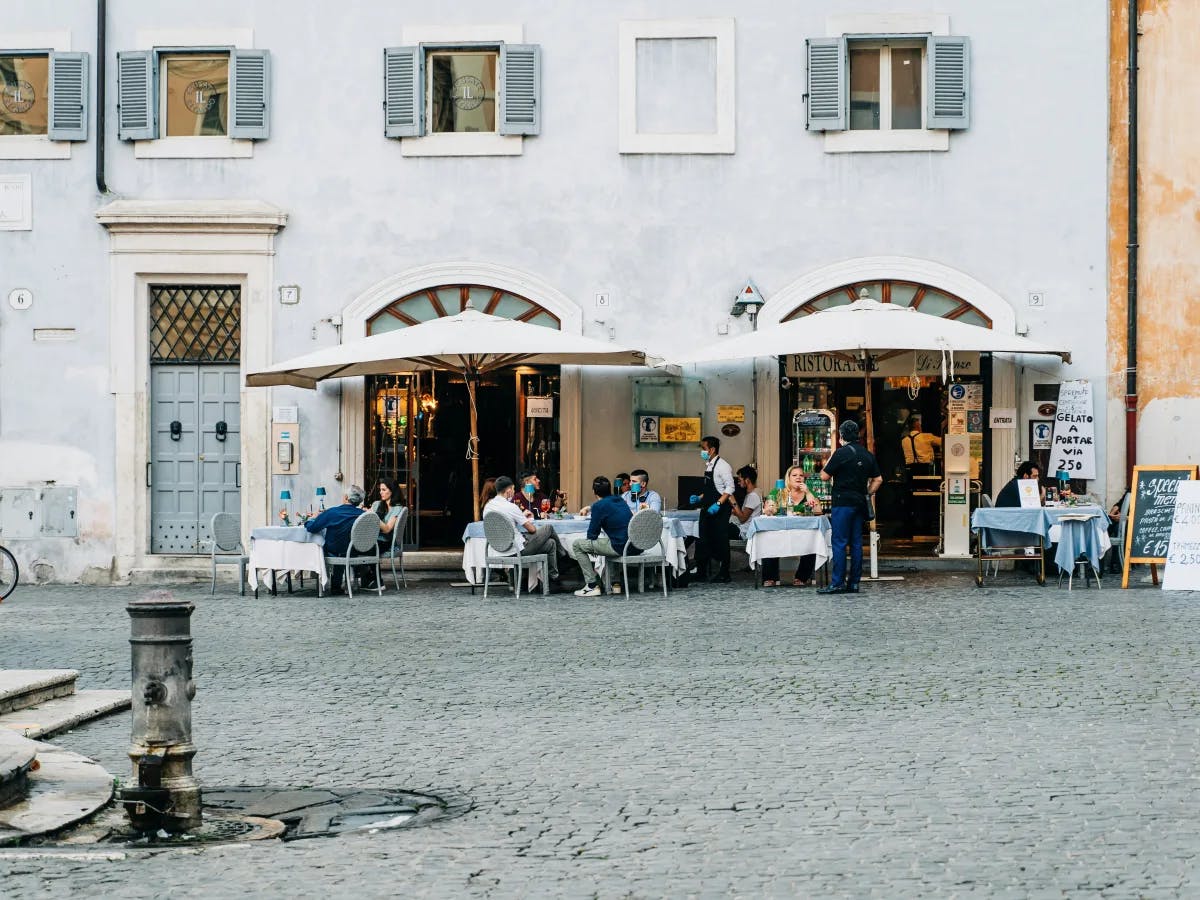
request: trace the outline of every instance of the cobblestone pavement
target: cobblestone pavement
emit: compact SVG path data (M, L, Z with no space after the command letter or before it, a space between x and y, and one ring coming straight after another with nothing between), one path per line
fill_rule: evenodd
M1145 588L1066 591L1025 582L976 590L969 576L939 573L873 586L857 598L829 598L790 588L756 592L746 584L629 599L483 598L443 583L349 600L303 596L251 599L184 586L176 594L195 601L197 773L208 785L385 786L469 795L475 806L468 814L420 830L131 856L119 861L0 857L0 896L57 897L390 896L460 896L1168 897L1200 895L1200 708L1200 597ZM0 668L75 667L84 687L128 686L127 602L144 594L142 588L22 588L0 607ZM127 772L128 713L57 738L121 775Z

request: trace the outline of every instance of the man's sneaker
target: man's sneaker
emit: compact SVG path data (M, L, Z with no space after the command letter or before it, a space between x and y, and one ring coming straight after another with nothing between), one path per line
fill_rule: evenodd
M574 595L580 597L586 597L597 596L601 594L601 589L598 583L589 585L585 584L583 588L577 589L574 593Z

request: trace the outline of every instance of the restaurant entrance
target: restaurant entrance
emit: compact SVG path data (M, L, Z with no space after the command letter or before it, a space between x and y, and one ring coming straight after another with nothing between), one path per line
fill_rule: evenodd
M942 450L948 433L966 434L971 453L970 506L977 505L981 494L989 492L987 435L983 426L983 410L990 402L990 360L975 357L962 361L964 372L947 385L936 376L880 376L871 378L871 404L876 457L884 480L876 499L877 525L885 555L926 556L938 550L941 539L942 484L945 476ZM790 436L780 446L780 472L792 464L796 451L791 439L793 418L797 410L813 409L833 411L836 421L856 420L865 443L867 409L864 380L859 372L851 377L800 380L794 360L783 360L780 382L781 434ZM933 457L929 464L916 457Z
M547 493L559 485L558 413L559 367L524 367L486 375L477 388L478 446L470 448L469 397L463 375L441 372L424 372L367 377L367 429L365 472L369 500L377 500L380 479L394 479L410 512L404 543L408 549L460 548L465 527L473 518L471 452L479 452L481 480L505 474L516 479L525 470L537 472Z

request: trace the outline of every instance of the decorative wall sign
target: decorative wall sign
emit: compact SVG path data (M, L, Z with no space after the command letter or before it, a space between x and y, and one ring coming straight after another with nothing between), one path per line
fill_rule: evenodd
M789 354L785 359L785 374L792 378L815 379L863 377L863 364L861 359L832 354L812 353L808 354ZM911 375L941 377L943 361L941 351L914 351L899 354L884 360L874 360L872 376L884 377L893 376L907 379ZM954 355L953 377L980 374L980 353L963 351Z
M743 423L745 420L745 405L718 405L717 410L717 419L718 423Z
M472 110L478 108L483 102L486 96L484 84L480 79L472 75L462 75L453 82L452 98L457 108L461 110Z
M191 82L185 90L183 100L187 109L194 114L203 114L211 110L217 101L216 88L210 81L199 79Z
M639 419L639 443L659 443L659 416L641 416Z
M553 396L542 397L530 396L526 398L526 414L527 418L553 418Z
M33 295L32 291L22 288L18 288L11 291L8 296L9 305L15 310L20 310L27 309L32 305L33 299Z
M990 427L994 430L1004 429L1011 430L1016 428L1016 408L997 408L993 407L990 411Z
M674 443L699 443L701 436L701 417L660 417L660 441Z
M14 83L5 83L0 94L0 101L9 112L15 114L20 114L30 111L36 99L34 88L28 81L19 80Z
M721 431L722 435L729 437L734 437L740 434L741 429L739 425L735 423L729 423L722 426Z

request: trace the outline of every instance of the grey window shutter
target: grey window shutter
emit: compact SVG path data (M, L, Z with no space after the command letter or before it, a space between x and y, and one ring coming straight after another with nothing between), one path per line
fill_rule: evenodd
M414 137L423 135L424 101L423 55L419 46L384 48L384 104L386 137Z
M812 38L807 40L807 129L815 131L839 131L848 128L848 59L846 39L842 37L827 38Z
M157 138L157 108L156 61L154 51L118 52L118 137L123 140L151 140Z
M52 52L49 56L49 113L48 136L51 140L70 141L86 141L88 136L88 54L81 52Z
M498 133L516 135L535 135L540 133L540 86L541 80L540 49L539 45L508 45L502 44L500 48L500 89L498 123Z
M970 84L969 79L970 59L969 38L959 36L931 36L928 40L927 50L928 82L929 87L927 108L926 127L932 129L965 129L969 127L970 117Z
M234 50L230 54L230 97L229 134L230 138L255 139L266 139L269 135L270 103L270 56L267 50Z

